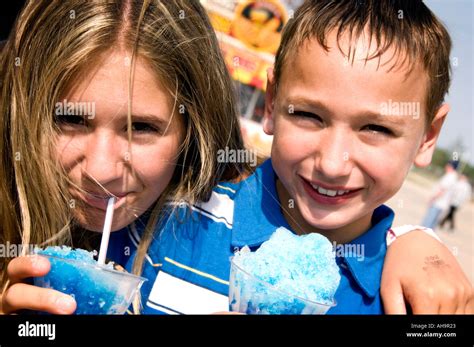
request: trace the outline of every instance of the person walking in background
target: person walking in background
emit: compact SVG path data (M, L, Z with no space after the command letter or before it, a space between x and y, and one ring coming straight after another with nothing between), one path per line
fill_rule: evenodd
M452 190L458 179L457 169L459 162L457 161L449 161L445 167L445 173L435 188L435 192L430 200L429 208L421 224L428 228L435 229L438 224L439 219L443 211L447 211L451 202Z
M470 199L472 192L472 188L466 176L464 175L460 175L459 179L454 185L451 192L449 210L445 217L440 221L440 227L443 227L448 220L450 222L450 226L449 230L453 232L455 225L454 215L460 206Z

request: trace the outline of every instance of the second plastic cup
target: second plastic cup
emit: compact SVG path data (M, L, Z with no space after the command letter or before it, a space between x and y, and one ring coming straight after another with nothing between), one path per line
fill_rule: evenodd
M244 270L234 262L234 257L231 257L231 267L229 289L229 305L230 311L248 314L285 314L289 315L312 314L324 314L332 307L336 305L335 302L328 304L320 303L301 298L282 291L250 274Z
M119 315L124 314L130 305L133 299L146 279L138 276L108 268L97 264L91 264L76 260L63 258L49 255L41 255L47 257L51 264L51 269L49 273L42 277L34 278L34 284L41 287L54 289L70 295L74 297L77 303L77 308L74 314L115 314Z

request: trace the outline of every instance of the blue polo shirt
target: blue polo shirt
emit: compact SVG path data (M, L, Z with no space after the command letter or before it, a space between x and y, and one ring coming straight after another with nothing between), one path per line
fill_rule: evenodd
M246 245L256 250L278 227L283 226L291 230L282 213L276 189L276 176L272 166L271 160L267 160L248 178L238 183L223 183L214 188L211 198L208 202L192 205L175 206L169 217L156 232L145 259L143 276L149 279L141 289L143 314L203 314L221 311L228 311L228 299L230 264L229 259L237 249ZM341 281L335 295L337 305L329 310L327 314L383 314L383 309L379 290L384 259L386 252L386 234L392 223L394 216L393 211L385 206L381 206L374 211L372 218L372 227L365 233L350 243L336 247L336 259L341 275ZM121 261L130 271L135 255L136 245L139 243L144 224L140 218L134 225L113 235L122 253L128 247L130 256L122 257Z

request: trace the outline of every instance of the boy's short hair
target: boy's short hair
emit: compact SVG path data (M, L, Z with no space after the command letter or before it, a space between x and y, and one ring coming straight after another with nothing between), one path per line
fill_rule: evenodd
M428 81L426 111L427 109L426 126L430 125L438 108L442 103L450 85L450 60L451 40L447 31L443 25L421 0L307 0L296 11L293 18L287 23L284 29L281 43L276 55L274 74L275 78L274 88L276 93L283 69L292 55L309 39L315 38L322 47L328 52L329 48L326 43L329 31L336 30L339 50L353 62L355 53L354 42L363 34L368 34L368 38L376 42L375 53L365 59L368 60L381 57L391 47L395 47L395 62L391 69L399 63L404 64L406 60L413 65L414 61L420 62L428 75ZM341 38L345 33L349 34L349 45L347 54L342 49L340 43Z

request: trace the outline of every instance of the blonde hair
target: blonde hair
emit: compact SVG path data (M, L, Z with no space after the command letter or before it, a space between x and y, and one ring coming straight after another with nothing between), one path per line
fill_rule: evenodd
M0 125L3 136L0 147L1 158L0 185L3 197L0 203L0 214L2 229L2 241L21 239L22 243L69 242L68 231L58 234L58 230L68 229L73 217L70 209L66 207L70 198L67 194L68 177L53 159L54 139L56 134L53 122L53 108L55 103L73 81L105 52L115 46L133 51L132 68L137 57L142 57L175 99L177 107L184 111L185 135L176 169L171 182L151 209L151 214L139 245L133 268L135 274L141 273L146 252L152 240L154 230L161 217L165 201L184 201L191 203L209 200L213 188L219 181L235 179L249 170L247 164L218 163L218 149L243 149L232 85L214 33L204 10L198 0L136 1L132 0L98 1L71 0L65 1L36 1L28 3L20 16L12 35L2 53L0 71L3 121ZM14 161L16 152L22 153L21 161ZM132 80L133 67L130 72Z

